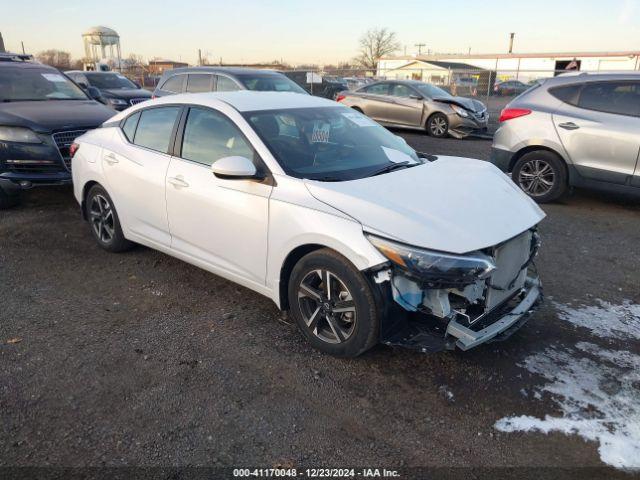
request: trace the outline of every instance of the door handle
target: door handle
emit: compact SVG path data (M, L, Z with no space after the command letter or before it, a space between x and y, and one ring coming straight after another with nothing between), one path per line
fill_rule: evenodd
M168 182L176 187L182 188L185 187L189 187L189 184L180 177L169 177L167 180Z
M110 153L106 154L103 157L106 162L110 164L114 164L119 163L119 161L115 155L116 154Z
M566 122L558 125L558 127L562 128L566 130L575 130L580 128L579 126L572 122Z

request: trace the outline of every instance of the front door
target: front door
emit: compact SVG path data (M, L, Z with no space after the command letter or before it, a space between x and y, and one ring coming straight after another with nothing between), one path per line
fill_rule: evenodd
M576 106L565 102L553 116L554 124L562 143L578 173L585 178L619 184L624 184L629 182L635 171L640 147L640 82L589 82L583 86Z
M168 216L173 249L208 264L216 270L264 286L266 274L267 241L269 206L269 198L272 188L270 184L249 180L223 179L214 176L210 167L215 161L228 156L241 156L257 160L256 153L235 124L220 112L206 108L192 107L186 120L179 157L172 158L167 175L166 195Z
M403 84L391 84L390 95L393 101L389 106L387 116L389 122L399 125L421 127L421 122L423 110L423 100L419 94L411 88Z
M103 148L102 159L104 173L107 183L107 188L121 217L121 222L126 230L144 239L166 246L170 245L165 196L165 181L171 158L168 153L174 127L181 107L174 106L147 109L133 115L126 120L123 130L116 129L114 135L120 136Z

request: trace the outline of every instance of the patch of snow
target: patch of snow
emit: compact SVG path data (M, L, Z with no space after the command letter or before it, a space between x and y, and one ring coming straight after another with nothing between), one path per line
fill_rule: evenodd
M561 432L568 435L573 434L599 443L599 454L603 462L618 468L640 468L640 356L627 351L608 350L591 343L579 342L574 349L559 346L549 347L543 352L529 356L521 365L529 371L545 378L549 382L540 387L534 387L534 398L541 398L543 394L551 398L561 412L560 416L547 415L542 419L530 416L509 417L501 419L495 424L495 428L504 432Z
M588 329L595 335L604 338L610 338L624 340L631 338L640 339L640 305L625 301L618 306L602 300L596 300L597 305L574 307L558 303L554 303L560 319Z

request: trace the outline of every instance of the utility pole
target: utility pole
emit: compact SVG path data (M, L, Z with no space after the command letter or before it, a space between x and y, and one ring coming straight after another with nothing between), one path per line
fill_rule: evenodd
M201 66L202 66L202 54L201 49L198 49L198 65Z
M23 40L22 42L21 40L22 52L24 56L26 54L24 44Z
M422 48L426 46L426 44L422 43L421 43L413 45L416 47L418 47L418 55L419 57L422 53Z
M1 32L0 34L0 52L5 52L4 42L2 36Z
M513 48L515 33L513 32L511 33L510 34L509 51L508 53L510 54L513 53Z

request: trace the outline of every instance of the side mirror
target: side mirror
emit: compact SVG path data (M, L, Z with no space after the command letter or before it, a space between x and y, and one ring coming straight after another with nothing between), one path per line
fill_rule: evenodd
M263 178L258 172L253 162L246 157L238 156L229 156L218 160L212 164L211 169L214 175L219 178L226 179L261 179Z
M86 82L82 81L78 81L77 84L83 89L87 90L89 87L89 86Z

